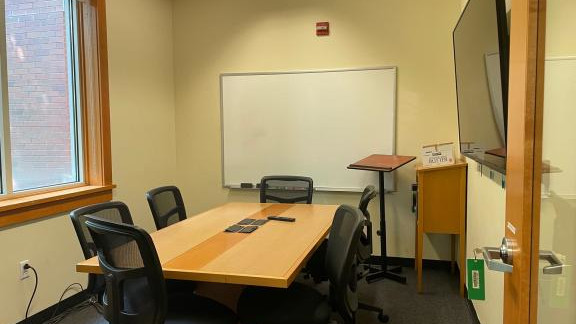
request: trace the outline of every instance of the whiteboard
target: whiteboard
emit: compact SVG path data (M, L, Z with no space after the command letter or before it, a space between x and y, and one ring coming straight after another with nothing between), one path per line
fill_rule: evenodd
M299 175L312 177L316 190L360 191L368 184L378 185L378 172L348 170L347 166L371 154L395 154L395 124L396 68L391 66L382 68L276 73L237 73L220 75L221 91L223 166L223 187L238 188L241 183L257 184L264 175ZM386 190L394 190L393 174L387 174Z

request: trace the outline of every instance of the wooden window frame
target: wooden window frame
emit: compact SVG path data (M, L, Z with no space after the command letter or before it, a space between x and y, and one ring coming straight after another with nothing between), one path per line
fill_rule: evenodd
M78 28L79 74L83 134L83 162L84 182L17 194L11 194L0 200L0 228L55 215L86 205L112 200L112 191L115 187L112 181L109 94L106 21L106 8L104 0L77 0Z

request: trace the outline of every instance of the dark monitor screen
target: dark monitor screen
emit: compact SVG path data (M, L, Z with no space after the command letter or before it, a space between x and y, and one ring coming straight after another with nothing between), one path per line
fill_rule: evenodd
M506 149L508 76L508 38L506 12L504 0L470 0L465 8L453 33L458 109L460 148L462 154L503 173L505 172Z

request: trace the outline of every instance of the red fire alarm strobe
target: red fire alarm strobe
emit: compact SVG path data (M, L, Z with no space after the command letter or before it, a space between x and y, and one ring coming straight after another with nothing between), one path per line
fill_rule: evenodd
M316 25L316 35L319 36L328 36L329 34L329 22L317 22Z

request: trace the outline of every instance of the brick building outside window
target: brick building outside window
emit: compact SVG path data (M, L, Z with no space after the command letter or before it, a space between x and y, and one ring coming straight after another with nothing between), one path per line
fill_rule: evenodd
M80 181L78 143L78 135L76 87L74 77L77 61L73 47L74 33L71 22L71 3L67 0L5 0L8 95L12 191L14 192Z

